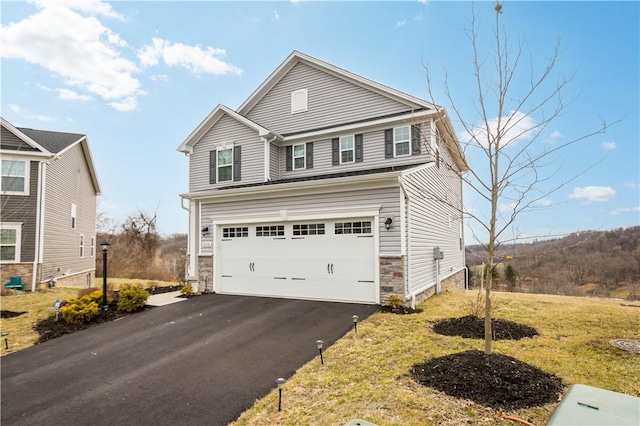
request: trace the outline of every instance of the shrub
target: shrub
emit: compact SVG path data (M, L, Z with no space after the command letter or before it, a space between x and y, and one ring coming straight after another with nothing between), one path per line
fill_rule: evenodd
M77 297L79 298L89 295L94 292L99 291L99 289L95 287L91 287L87 288L79 289Z
M185 283L184 283L180 289L180 294L187 298L193 296L193 288L191 284Z
M470 300L465 301L463 306L467 314L479 318L485 318L485 299L484 290L480 289L479 288L475 298ZM498 304L498 301L493 293L490 298L491 305L490 306L490 314L492 314Z
M64 320L69 323L74 324L80 324L92 321L99 313L99 306L97 302L93 300L88 296L84 296L80 298L72 298L60 307L60 311Z
M134 312L143 308L150 294L145 290L133 285L123 285L120 290L119 294L118 309L125 312Z
M387 299L387 305L391 306L394 310L400 308L403 304L403 297L397 294L391 294Z

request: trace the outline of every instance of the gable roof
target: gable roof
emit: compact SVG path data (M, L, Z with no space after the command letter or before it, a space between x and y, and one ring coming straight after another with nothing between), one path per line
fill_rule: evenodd
M80 140L85 137L85 135L72 133L67 133L33 129L27 128L17 128L17 129L51 153L55 154L59 153Z
M29 146L32 149L26 152L32 155L41 155L50 156L53 154L46 149L37 142L27 135L22 131L14 126L6 120L0 116L0 125L6 129Z
M437 106L427 101L392 88L350 72L297 51L293 51L277 69L261 84L237 110L241 115L246 115L296 64L303 63L367 89L387 97L408 105L414 109L437 109Z
M198 141L225 115L255 130L260 137L272 137L274 136L283 139L280 135L263 127L223 105L218 104L212 111L200 124L185 140L177 149L178 151L191 154L193 145Z

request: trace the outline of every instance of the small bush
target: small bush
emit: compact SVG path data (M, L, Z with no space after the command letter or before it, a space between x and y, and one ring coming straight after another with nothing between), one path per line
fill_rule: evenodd
M180 294L187 298L193 296L193 288L191 284L185 283L184 283L180 289Z
M125 312L134 312L143 308L149 296L147 291L136 286L128 285L123 285L120 290L119 294L118 309Z
M77 297L79 298L89 295L94 292L99 291L99 289L95 287L91 287L87 288L79 289Z
M388 295L387 301L386 303L394 309L399 309L403 304L403 297L397 294L393 294L389 296Z
M484 291L479 288L475 298L467 301L463 304L464 309L468 315L478 318L485 318L485 298ZM495 309L498 304L496 297L492 294L490 298L490 313L493 313Z
M80 298L72 298L60 307L60 311L64 320L69 323L74 324L80 324L92 321L99 313L99 306L97 302L93 300L88 296L84 296Z

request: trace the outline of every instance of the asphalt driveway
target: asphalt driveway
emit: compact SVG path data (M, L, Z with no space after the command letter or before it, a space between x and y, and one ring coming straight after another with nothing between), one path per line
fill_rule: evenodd
M315 341L320 338L330 345L352 328L351 315L356 314L364 318L377 310L377 306L268 298L215 295L203 295L184 302L156 308L50 341L1 358L1 424L6 425L92 424L109 425L137 424L142 425L225 425L274 387L276 377L289 377L301 366L317 355Z

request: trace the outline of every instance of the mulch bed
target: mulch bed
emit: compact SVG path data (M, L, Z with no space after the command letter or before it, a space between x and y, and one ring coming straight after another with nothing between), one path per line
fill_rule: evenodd
M147 288L146 291L151 295L163 294L169 292L179 291L182 287L183 286L177 285L173 286L153 287L151 287Z
M558 401L564 390L564 386L560 378L508 356L499 354L486 354L476 349L429 360L424 363L414 365L410 371L412 377L422 385L434 388L454 397L468 399L481 405L495 409L512 410L539 406Z
M485 328L484 325L484 318L481 318L469 315L461 318L452 318L439 321L433 325L433 331L438 334L450 336L458 336L466 338L484 339ZM525 325L506 320L492 319L492 340L519 340L525 338L531 338L539 334L535 328Z
M390 313L402 315L420 313L424 311L421 309L414 309L410 307L402 306L397 307L393 307L389 305L382 305L380 311L380 312L385 313Z

